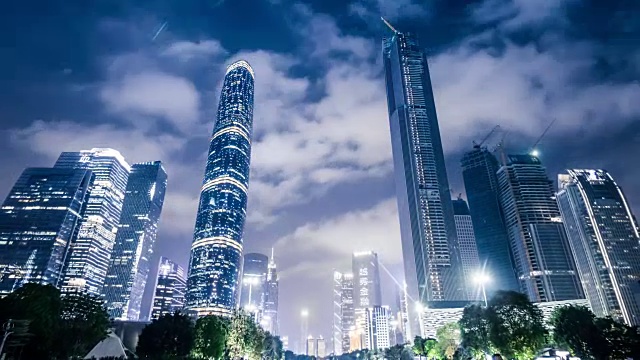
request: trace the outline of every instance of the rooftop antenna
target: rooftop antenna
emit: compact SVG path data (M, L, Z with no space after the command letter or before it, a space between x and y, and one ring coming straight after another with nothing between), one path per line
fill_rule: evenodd
M391 30L396 34L401 33L395 29L387 20L382 17L381 18L381 19L387 27Z

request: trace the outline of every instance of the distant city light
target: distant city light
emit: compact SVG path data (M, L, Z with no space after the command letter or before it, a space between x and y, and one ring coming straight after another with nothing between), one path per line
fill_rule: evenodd
M309 315L309 313L307 309L303 309L301 312L301 316L304 317L308 317Z

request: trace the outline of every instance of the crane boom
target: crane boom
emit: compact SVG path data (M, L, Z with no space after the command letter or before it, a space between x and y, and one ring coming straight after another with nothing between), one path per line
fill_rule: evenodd
M535 151L537 146L548 132L554 124L556 121L556 119L554 118L545 129L538 139L536 141L531 148L531 152Z
M398 33L400 32L396 30L387 20L382 17L381 18L381 19L387 27L389 27L393 32L397 34Z
M500 130L500 125L495 125L492 129L479 143L473 142L474 146L474 147L478 148L482 146L499 128Z

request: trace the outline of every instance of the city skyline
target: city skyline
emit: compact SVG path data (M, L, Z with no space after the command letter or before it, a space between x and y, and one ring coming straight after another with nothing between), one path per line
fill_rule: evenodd
M465 193L459 163L461 157L497 123L509 132L505 144L509 153L527 153L553 117L559 119L537 148L551 180L568 168L605 168L625 190L631 208L638 209L640 190L634 185L639 171L628 165L638 148L639 121L637 71L630 62L637 54L629 39L638 38L633 21L611 6L597 8L588 0L538 8L523 7L523 2L508 0L476 0L462 5L449 2L433 4L408 0L397 2L306 0L295 6L287 1L260 1L251 3L241 0L198 6L190 1L170 4L163 0L146 4L84 5L75 10L64 3L32 7L19 3L0 16L6 26L31 30L3 32L0 37L18 49L0 58L0 90L5 95L0 103L4 138L0 161L6 176L0 180L0 198L4 198L26 167L50 167L60 153L103 146L119 150L131 164L160 158L171 177L151 270L154 275L158 256L167 254L186 269L219 88L227 65L243 57L256 69L256 112L244 251L268 254L273 246L278 257L281 308L290 309L280 315L281 333L297 339L301 308L309 309L309 331L330 338L331 270L349 268L351 252L367 248L380 254L383 304L393 304L394 278L402 284L400 245L380 43L387 30L378 18L381 14L400 30L414 30L427 50L451 194ZM320 295L297 290L309 282L322 291ZM253 29L265 27L273 31L260 33ZM493 151L496 140L484 144ZM88 14L78 18L76 10Z

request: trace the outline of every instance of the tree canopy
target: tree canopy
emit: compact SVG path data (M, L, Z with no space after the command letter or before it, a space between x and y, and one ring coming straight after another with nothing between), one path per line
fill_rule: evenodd
M159 318L154 320L143 329L139 337L136 353L140 359L167 360L180 359L185 357L191 352L194 342L194 325L190 317L177 311L176 313L163 315Z

